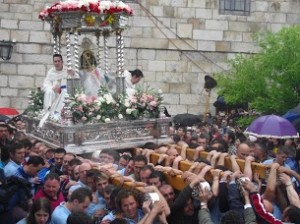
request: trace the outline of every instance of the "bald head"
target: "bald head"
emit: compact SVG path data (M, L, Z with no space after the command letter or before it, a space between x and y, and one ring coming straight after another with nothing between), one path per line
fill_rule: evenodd
M251 149L246 143L242 143L238 146L237 153L237 158L239 159L243 159L244 161L246 157L250 154L251 150Z

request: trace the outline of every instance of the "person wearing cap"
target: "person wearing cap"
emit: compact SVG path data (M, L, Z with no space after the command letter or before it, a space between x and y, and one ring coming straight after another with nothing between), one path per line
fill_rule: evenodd
M124 71L125 80L125 84L126 92L129 97L133 95L134 95L135 91L136 84L141 80L144 76L141 70L137 69L136 69L132 71Z

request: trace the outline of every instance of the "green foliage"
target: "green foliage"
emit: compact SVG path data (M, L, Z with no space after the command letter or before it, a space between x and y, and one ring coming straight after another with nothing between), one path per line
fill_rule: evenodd
M300 77L299 73L300 63L300 26L285 27L279 32L274 34L269 32L257 35L256 39L261 49L259 53L246 56L238 55L233 59L229 61L231 68L229 72L217 74L216 78L218 82L218 94L224 96L226 102L234 104L248 102L251 108L255 108L256 110L266 114L274 113L281 114L285 113L289 109L295 107L300 101Z
M247 127L249 127L252 122L253 121L258 117L256 116L241 116L243 117L239 117L237 121L238 126L243 130Z
M29 105L25 111L24 110L24 114L29 115L27 116L32 116L34 117L39 115L43 109L44 92L39 88L38 88L35 90L31 91L30 95L30 99L31 101Z

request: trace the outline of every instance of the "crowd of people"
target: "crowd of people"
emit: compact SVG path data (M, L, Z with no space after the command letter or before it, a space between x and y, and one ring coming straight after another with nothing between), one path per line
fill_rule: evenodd
M41 224L50 223L54 224L127 223L149 224L154 223L202 224L211 223L300 223L300 202L298 194L300 189L299 160L299 150L296 139L259 139L252 136L244 136L242 132L235 127L234 121L230 114L226 115L221 114L208 123L202 123L192 127L170 127L174 144L157 145L151 142L135 150L107 150L97 151L89 159L68 152L63 148L51 149L42 142L28 137L21 120L9 124L0 122L0 143L1 153L0 176L0 223L15 224ZM181 176L186 185L181 191L177 191L167 180L166 175ZM268 167L267 178L261 180L251 167L252 162L260 163ZM189 160L192 164L188 171L182 172L179 168L179 162ZM151 152L160 154L157 164L150 163ZM185 153L187 149L194 150L194 158L187 158ZM245 160L245 168L241 169L236 159ZM225 167L225 159L231 160L231 167ZM200 154L204 151L208 152L206 158L201 158ZM124 183L132 183L131 188L125 187ZM221 125L225 122L229 123L233 120L233 125ZM208 174L212 177L208 183L207 179ZM118 185L113 181L118 179Z

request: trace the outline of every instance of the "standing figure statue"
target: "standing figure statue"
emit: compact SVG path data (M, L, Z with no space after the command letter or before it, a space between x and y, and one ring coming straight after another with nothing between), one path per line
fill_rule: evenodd
M89 97L93 96L97 96L99 90L101 86L105 86L107 85L107 81L104 74L103 73L98 67L97 69L97 62L93 52L90 50L84 50L81 56L81 70L79 73L80 78L82 82L83 87L85 94Z

